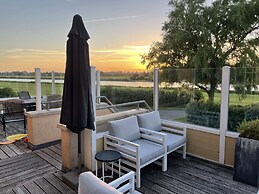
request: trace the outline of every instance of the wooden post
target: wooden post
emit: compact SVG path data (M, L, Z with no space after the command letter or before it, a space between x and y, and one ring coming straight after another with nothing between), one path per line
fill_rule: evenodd
M87 129L86 128L83 132L84 135L83 140L83 151L84 163L86 167L90 170L94 171L95 169L96 161L95 163L96 145L96 130L94 131ZM95 120L96 118L96 82L95 84L96 78L96 68L92 66L91 67L91 87L93 106L94 114ZM96 121L95 124L95 129L96 127Z

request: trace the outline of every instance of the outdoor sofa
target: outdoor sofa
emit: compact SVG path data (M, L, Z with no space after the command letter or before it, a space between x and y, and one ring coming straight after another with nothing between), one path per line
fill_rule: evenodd
M111 149L119 151L122 155L121 164L122 165L121 169L127 171L132 170L136 172L136 185L139 189L140 185L141 176L140 173L141 169L149 164L154 162L162 158L162 170L165 171L167 170L167 154L166 135L158 132L145 129L139 127L136 115L127 118L108 122L109 135L104 135L104 149Z
M186 127L181 126L176 124L171 121L167 120L162 120L160 119L160 115L158 111L154 111L152 112L146 113L139 115L137 115L138 121L139 126L147 129L165 134L166 134L167 138L167 152L168 154L180 148L184 149L182 150L182 156L185 160L186 156ZM151 134L151 133L148 135L155 136L157 135L155 134Z
M132 171L113 181L108 184L101 180L92 173L93 172L88 171L88 172L81 173L79 177L79 181L78 194L117 194L124 193L126 192L130 194L137 193L135 190L134 176L134 172L132 172Z

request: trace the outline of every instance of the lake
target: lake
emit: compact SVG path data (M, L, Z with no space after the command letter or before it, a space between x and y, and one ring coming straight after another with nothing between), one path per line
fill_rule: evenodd
M121 86L136 87L153 87L153 82L143 82L139 81L135 82L119 81L101 81L101 85ZM30 82L34 83L35 81L35 79L28 79L10 78L0 78L0 81L17 82L27 83ZM50 79L41 79L41 82L44 83L52 83L52 80ZM55 83L63 84L64 82L64 80L55 80Z

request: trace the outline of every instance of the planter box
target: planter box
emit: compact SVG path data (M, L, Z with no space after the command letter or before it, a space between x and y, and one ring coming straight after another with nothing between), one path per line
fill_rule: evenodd
M259 187L259 141L245 138L240 138L239 136L236 140L235 152L234 173L233 179L236 181L242 182L250 185Z

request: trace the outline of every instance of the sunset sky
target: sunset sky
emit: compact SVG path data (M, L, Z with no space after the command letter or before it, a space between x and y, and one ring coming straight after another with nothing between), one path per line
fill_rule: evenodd
M53 71L64 72L66 59L66 45L67 35L71 27L72 19L75 14L80 14L84 20L86 28L91 37L89 41L91 59L91 65L96 66L97 70L108 71L137 71L144 70L146 67L140 64L140 54L147 52L149 47L153 42L161 39L161 28L170 10L168 6L168 0L0 0L0 71L34 71L34 67L40 67L42 71Z

